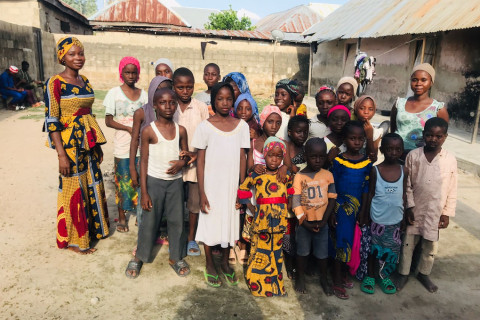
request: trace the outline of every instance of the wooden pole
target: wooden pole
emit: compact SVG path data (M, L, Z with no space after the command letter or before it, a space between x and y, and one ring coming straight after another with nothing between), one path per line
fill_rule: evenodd
M476 115L475 118L473 133L471 141L471 145L472 144L476 143L477 136L478 134L478 130L480 115L480 96L479 98Z

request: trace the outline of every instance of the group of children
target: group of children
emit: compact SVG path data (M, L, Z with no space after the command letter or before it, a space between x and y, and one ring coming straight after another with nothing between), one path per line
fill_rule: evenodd
M312 266L320 275L320 284L325 294L348 300L347 289L354 287L348 272L361 280L361 291L374 294L376 282L384 293L393 293L403 288L408 278L415 246L421 241L421 252L418 265L418 278L431 293L437 289L429 277L438 245L438 229L446 228L455 211L456 189L456 160L441 146L447 137L448 123L435 115L422 125L424 146L411 151L402 165L405 149L402 137L396 133L386 133L369 123L376 111L376 101L370 96L356 97L357 83L352 77L341 78L336 88L321 85L315 97L319 114L308 120L303 102L304 89L297 80L284 79L277 82L273 105L265 106L260 114L244 74L233 72L222 78L218 65L211 63L205 66L203 79L208 88L193 98L195 79L191 70L182 67L175 70L169 59L160 59L155 65L157 76L152 80L147 94L135 86L141 70L137 58L127 57L120 62L119 71L122 85L110 90L104 100L107 126L115 128L115 179L119 219L117 232L129 231L124 212L138 209L138 239L135 257L127 264L126 275L131 278L138 277L143 264L151 261L152 250L158 237L162 220L166 220L171 266L180 277L191 273L185 255L200 256L199 243L203 243L206 262L203 275L208 286L237 285L240 280L230 262L246 263L245 279L252 295L268 297L286 295L282 270L284 260L288 278L295 280L295 291L306 293L305 275ZM397 284L389 279L399 262ZM215 254L221 255L219 273L215 265ZM385 159L375 166L379 148ZM328 278L331 269L333 284ZM188 220L188 234L184 225Z

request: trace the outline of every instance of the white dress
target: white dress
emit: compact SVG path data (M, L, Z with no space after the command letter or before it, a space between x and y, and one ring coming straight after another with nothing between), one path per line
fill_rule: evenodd
M242 120L233 131L225 132L218 129L206 119L197 126L192 143L193 148L206 149L204 176L204 186L206 195L210 205L209 213L200 212L196 236L196 240L209 246L220 245L224 248L234 245L239 238L239 213L235 206L237 192L239 184L240 158L240 149L248 149L250 145L250 136L248 124Z

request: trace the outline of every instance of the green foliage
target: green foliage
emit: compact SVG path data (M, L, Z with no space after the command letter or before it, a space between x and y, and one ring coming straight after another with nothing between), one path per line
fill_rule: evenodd
M91 16L92 15L97 12L97 5L95 0L61 0L65 3L69 5L82 14L87 17Z
M237 11L233 10L230 4L230 10L225 10L219 13L212 13L209 17L209 23L204 25L205 28L211 30L247 30L251 31L255 29L251 22L250 18L244 16L239 20L237 16Z

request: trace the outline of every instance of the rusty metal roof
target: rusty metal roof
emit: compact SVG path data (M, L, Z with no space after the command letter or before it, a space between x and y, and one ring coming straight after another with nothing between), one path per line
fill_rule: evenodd
M323 20L304 32L303 35L312 35L309 39L310 43L315 41L319 42L342 38L372 38L396 35L429 33L442 31L480 27L480 0L474 0L355 0L351 0Z
M295 33L302 33L313 25L321 21L330 13L340 6L337 5L316 3L314 4L304 5L300 5L284 11L268 15L255 24L257 31L272 31L277 29L284 32Z
M90 21L116 23L133 23L138 25L147 24L157 24L178 26L185 27L189 27L188 23L172 9L162 3L161 0L119 0L101 10L88 19L92 20Z

